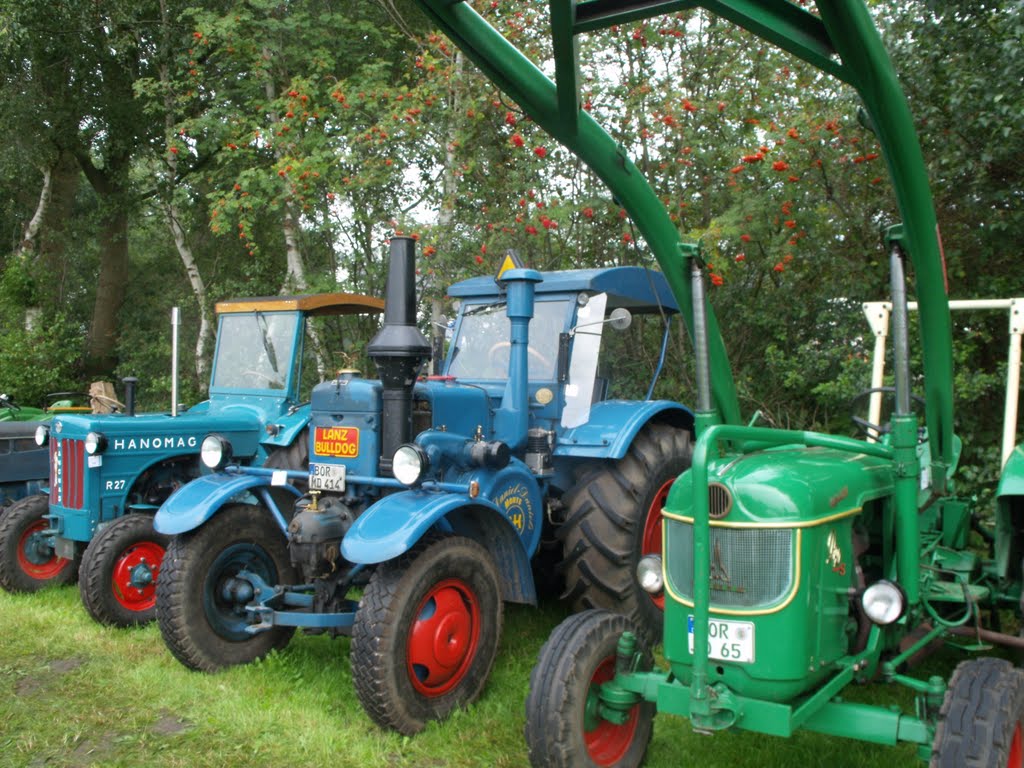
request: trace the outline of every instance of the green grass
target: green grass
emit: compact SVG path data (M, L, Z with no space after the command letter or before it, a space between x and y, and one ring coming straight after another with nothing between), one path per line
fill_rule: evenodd
M529 674L541 644L562 616L558 607L534 609L510 605L497 666L483 697L474 706L410 739L380 730L362 712L351 683L347 640L297 635L288 648L260 663L210 676L185 670L165 649L156 626L130 630L107 629L92 622L80 604L77 588L62 588L34 595L0 595L0 766L57 767L112 766L207 766L218 768L286 768L290 766L466 768L516 768L528 764L522 735ZM888 748L803 732L788 740L747 733L694 734L685 720L663 714L657 718L646 765L652 768L677 768L682 765L730 768L778 766L917 766L911 745ZM910 697L890 687L873 686L849 692L851 699L910 705ZM953 667L956 656L937 660L940 675Z

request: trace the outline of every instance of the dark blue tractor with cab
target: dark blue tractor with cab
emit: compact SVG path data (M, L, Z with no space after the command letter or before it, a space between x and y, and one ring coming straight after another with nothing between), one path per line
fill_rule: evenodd
M134 379L126 380L125 413L60 415L36 428L36 443L49 449L49 491L24 498L0 519L0 586L10 592L26 592L79 579L82 600L91 615L102 623L124 626L142 623L154 618L155 587L168 537L153 531L153 514L172 491L201 475L200 448L203 438L212 431L232 441L239 463L305 469L310 405L301 398L300 389L306 321L310 316L380 312L384 303L377 298L343 293L233 300L217 303L219 322L208 400L181 412L135 414Z
M308 472L234 466L238 449L227 434L209 435L203 443L204 462L223 471L203 476L175 492L156 514L155 529L170 539L157 591L157 615L163 638L174 655L188 667L209 671L256 659L287 643L295 630L351 636L351 667L359 700L375 722L409 735L478 697L490 673L501 632L504 602L536 603L534 566L543 541L557 543L565 597L577 608L601 606L621 611L655 634L661 627L661 607L635 582L635 566L642 555L661 549L660 514L668 488L690 461L693 415L679 403L651 399L653 379L644 398L609 399L608 378L624 360L601 360L602 340L646 312L663 329L661 357L652 349L651 379L660 372L676 305L663 274L639 266L543 273L506 261L498 277L476 277L451 286L448 294L460 303L449 348L439 375L423 376L432 347L416 326L413 240L393 238L384 325L367 348L381 378L371 381L349 371L313 388ZM283 508L268 489L289 489L295 503Z

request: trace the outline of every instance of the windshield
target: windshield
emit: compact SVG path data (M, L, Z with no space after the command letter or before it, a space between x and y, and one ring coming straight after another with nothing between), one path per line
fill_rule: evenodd
M287 385L293 359L293 352L299 315L295 313L268 313L256 312L249 314L230 314L221 316L213 376L211 386L252 389L284 390Z
M509 366L510 328L504 301L490 304L465 305L447 374L469 379L507 379ZM530 380L553 381L556 377L559 334L564 331L568 307L565 300L537 301L529 329L528 367Z

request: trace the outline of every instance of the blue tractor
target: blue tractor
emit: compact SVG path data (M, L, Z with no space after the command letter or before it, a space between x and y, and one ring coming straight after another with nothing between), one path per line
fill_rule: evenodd
M297 626L308 632L350 636L353 680L363 706L375 722L409 735L476 698L490 675L501 631L504 601L535 604L537 593L532 567L544 539L559 543L566 596L576 608L601 606L621 611L655 634L661 626L661 609L635 581L635 565L644 554L660 550L660 512L671 481L690 464L693 413L678 403L651 399L677 306L663 274L639 266L545 273L521 267L508 256L497 278L477 277L452 285L448 294L460 304L444 364L435 376L422 376L432 347L416 326L413 240L397 237L392 240L384 325L367 348L381 378L371 381L349 371L313 389L308 473L231 465L238 450L229 435L210 435L203 441L203 461L224 471L202 477L174 493L156 514L155 529L171 538L157 590L157 620L168 648L187 667L209 671L253 660L287 643ZM599 360L605 328L627 328L634 313L647 314L663 332L660 362L653 363L646 399L609 399L609 380L617 361ZM265 490L291 488L296 503L286 510Z
M153 530L153 514L174 489L201 475L200 446L204 436L214 431L233 441L239 463L303 469L306 465L309 404L301 402L300 387L306 321L309 316L381 312L382 300L354 294L315 295L234 300L218 303L219 327L208 400L180 413L174 404L170 413L135 414L135 379L126 379L125 412L105 415L81 414L56 416L51 423L36 426L36 442L49 450L49 490L27 497L11 507L0 520L0 586L11 592L32 592L49 585L72 583L78 575L83 603L97 622L122 626L143 623L154 618L155 589L167 538Z

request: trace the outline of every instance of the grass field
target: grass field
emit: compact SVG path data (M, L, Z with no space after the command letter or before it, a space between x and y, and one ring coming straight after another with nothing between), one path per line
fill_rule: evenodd
M80 604L76 587L17 597L0 592L0 766L32 767L137 766L207 766L219 768L314 766L374 768L520 767L528 764L522 734L529 673L541 644L562 615L556 605L540 609L509 606L499 659L484 696L472 707L410 739L378 729L362 712L351 683L347 640L297 635L288 648L257 664L210 676L185 670L165 649L156 626L119 631L94 624ZM646 765L652 768L727 768L917 766L911 745L889 748L803 733L788 741L749 733L694 734L686 721L666 715L658 718ZM886 686L850 690L848 697L880 703L911 703L904 693ZM956 664L955 654L930 662L940 674Z

